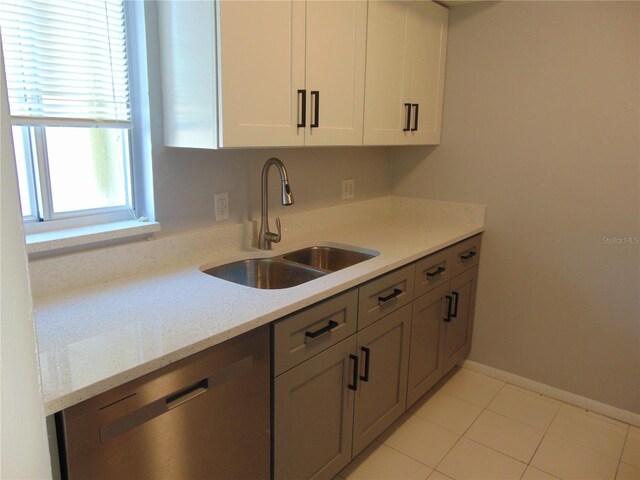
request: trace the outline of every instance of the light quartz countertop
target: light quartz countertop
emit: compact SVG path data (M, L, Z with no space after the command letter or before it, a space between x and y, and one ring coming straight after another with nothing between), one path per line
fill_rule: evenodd
M256 224L248 222L206 229L114 247L30 262L36 316L36 327L45 411L49 415L181 359L353 287L480 232L484 229L484 206L399 197L386 197L282 216L283 241L268 252L250 247ZM200 269L242 259L273 256L311 245L341 245L379 253L376 257L348 268L291 288L276 290L260 290L231 283L202 273Z

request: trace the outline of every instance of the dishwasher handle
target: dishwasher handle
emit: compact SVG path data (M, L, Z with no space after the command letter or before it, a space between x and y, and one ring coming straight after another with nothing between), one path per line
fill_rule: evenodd
M208 379L206 378L193 385L166 397L165 402L168 411L208 391Z

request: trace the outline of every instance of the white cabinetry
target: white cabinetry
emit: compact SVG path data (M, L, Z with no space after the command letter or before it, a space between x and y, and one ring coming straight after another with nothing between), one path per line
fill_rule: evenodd
M321 145L362 145L367 2L357 1L295 1L204 1L158 2L165 125L165 144L169 146L208 148Z
M440 140L444 85L444 79L448 25L448 9L430 1L410 2L369 1L368 21L364 137L364 145L438 144Z

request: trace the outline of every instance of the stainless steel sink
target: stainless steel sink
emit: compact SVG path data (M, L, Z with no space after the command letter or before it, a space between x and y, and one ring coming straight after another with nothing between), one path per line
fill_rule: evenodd
M334 272L348 267L374 257L374 255L332 247L320 246L311 247L292 252L283 256L285 260L302 264L330 272Z
M325 272L293 263L286 262L276 257L263 259L248 259L204 270L204 273L229 281L254 288L267 289L281 289L296 286L327 274Z
M346 268L374 257L378 253L370 254L342 248L320 246L314 246L271 258L257 258L243 260L203 270L203 273L228 281L245 286L262 289L283 289L299 285L333 272Z

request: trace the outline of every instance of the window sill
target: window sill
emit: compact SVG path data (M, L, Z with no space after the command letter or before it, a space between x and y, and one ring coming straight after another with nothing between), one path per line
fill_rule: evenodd
M26 234L26 250L28 254L79 246L100 242L147 234L148 233L156 232L160 230L160 224L157 222L142 222L135 220L125 221L79 227L66 229L54 230L46 232Z

